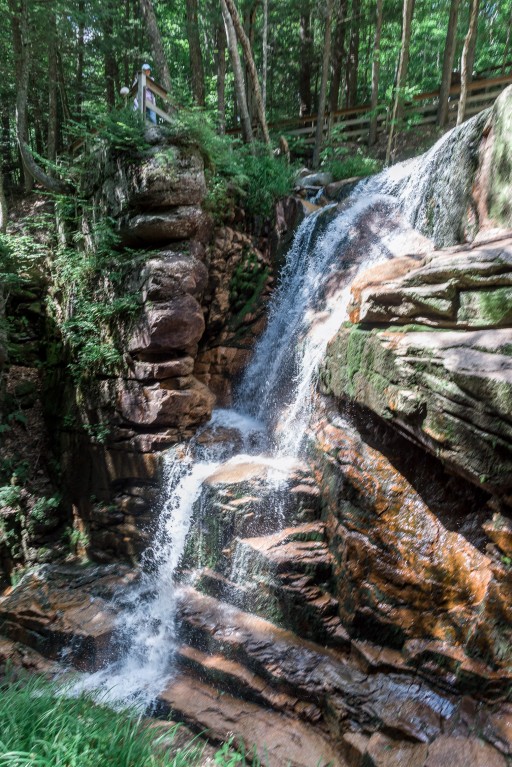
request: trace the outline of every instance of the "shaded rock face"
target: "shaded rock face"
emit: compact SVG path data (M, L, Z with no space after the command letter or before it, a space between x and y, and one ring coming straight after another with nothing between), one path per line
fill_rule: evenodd
M348 319L329 343L320 374L320 392L311 429L310 453L322 499L326 537L333 560L334 597L338 600L341 622L354 641L385 643L418 669L421 675L470 695L507 697L511 691L510 534L512 511L512 321L510 313L511 243L502 212L489 214L494 163L501 151L497 145L504 102L500 99L486 129L473 191L473 229L464 227L471 217L468 213L460 225L474 243L418 252L412 242L408 254L362 272L352 284ZM436 764L453 742L448 739L418 758L420 764ZM362 743L366 754L379 744Z
M231 405L233 382L248 362L256 339L265 326L265 309L273 283L273 267L268 246L255 238L226 226L216 230L215 236L206 253L209 275L204 301L208 307L205 315L206 331L200 343L195 366L195 375L216 394L218 406Z
M490 691L509 689L511 679L508 653L510 610L510 571L488 539L482 525L491 517L487 494L450 475L437 459L428 459L367 411L352 411L348 418L341 418L332 402L313 427L317 479L323 490L328 542L335 561L337 595L344 626L363 639L384 641L420 663L430 657L431 670L438 664L437 675L443 676L442 665L451 669L447 677L469 691L484 691L483 677Z
M78 526L90 535L89 555L102 561L119 558L136 561L149 542L158 512L166 448L188 439L209 419L214 405L230 403L232 380L246 363L256 337L264 325L264 307L272 284L271 265L266 242L228 227L213 228L211 219L201 207L206 190L203 162L199 149L186 143L171 143L158 127L145 132L149 147L131 155L100 149L90 160L92 169L85 182L84 194L92 203L96 216L107 215L120 236L119 248L138 248L137 265L122 287L126 293L140 298L141 309L136 318L118 327L124 359L118 375L98 376L76 392L68 385L65 398L67 411L75 412L79 428L63 423L59 435L60 451ZM63 396L53 385L52 400ZM58 418L63 408L60 401L54 409Z

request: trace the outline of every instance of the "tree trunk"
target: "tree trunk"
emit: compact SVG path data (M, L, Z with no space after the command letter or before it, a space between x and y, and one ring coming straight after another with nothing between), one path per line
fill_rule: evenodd
M474 57L474 47L476 42L479 4L479 0L471 0L470 17L468 31L465 38L462 54L461 63L461 88L458 108L457 121L457 125L461 124L464 120L466 107L467 89L468 84L471 80Z
M359 55L359 44L361 7L361 0L352 0L352 18L349 51L347 62L347 72L346 76L347 86L347 97L346 104L348 108L355 106L357 102L357 94Z
M389 132L385 163L387 166L390 162L392 149L395 126L398 119L402 118L403 108L403 90L406 85L409 60L411 29L415 0L403 0L402 30L401 49L397 76L396 91Z
M223 24L218 24L216 32L216 54L217 76L217 99L218 129L220 134L225 134L226 118L225 83L226 79L226 36Z
M262 97L264 110L266 113L267 95L267 80L268 58L268 0L263 0L263 22L262 45Z
M378 92L380 68L380 45L383 16L383 0L377 0L376 5L376 23L373 50L372 73L371 98L371 116L368 142L370 147L375 144L377 136L377 130L378 116L377 112L378 102Z
M347 21L346 17L347 11L347 0L338 0L338 8L334 40L332 60L332 72L329 101L329 111L334 112L338 110L340 98L340 89L343 63L345 58L345 41Z
M246 96L251 123L254 124L255 118L257 118L257 112L256 97L250 70L250 64L244 51L244 78L246 90ZM244 9L243 22L242 27L249 42L249 49L252 55L254 49L255 27L256 11L258 0L255 2L252 0Z
M57 82L57 37L56 16L53 11L50 15L50 32L48 42L48 77L49 81L48 86L49 91L48 112L47 156L50 161L54 161L56 156L57 136L57 95L58 91Z
M27 111L28 89L31 58L29 34L28 0L9 0L9 5L13 35L13 45L15 54L17 87L16 92L16 130L22 161L24 184L24 190L27 194L31 190L33 183L33 177L23 159L22 144L28 144L28 130Z
M115 88L116 72L116 61L113 49L114 25L112 4L108 3L105 9L105 14L103 20L104 63L104 68L106 95L106 102L109 110L114 109L116 98Z
M226 5L232 18L233 24L239 41L242 47L248 67L254 93L255 99L256 110L262 133L264 142L270 146L270 139L263 104L261 90L255 65L250 44L242 25L235 5L233 0L222 0Z
M333 0L327 0L323 57L322 70L322 75L318 108L315 140L313 156L313 168L317 169L320 159L320 152L322 144L326 101L327 83L329 71L331 48L331 21L333 6Z
M446 123L448 119L449 99L450 89L456 45L457 22L460 0L451 0L447 34L445 43L441 84L437 116L437 122L438 126L443 127Z
M300 104L299 115L303 116L312 112L312 94L311 87L312 71L313 49L313 33L311 25L311 15L310 0L306 0L302 3L300 21L300 57L299 88Z
M75 100L76 119L79 121L81 117L83 98L84 54L85 16L85 0L79 0L78 9L79 13L77 45L77 64L76 77Z
M252 144L253 140L252 128L248 110L243 77L242 67L238 50L237 39L231 15L229 11L225 0L220 0L226 35L227 42L233 70L235 87L236 100L240 114L240 122L243 141L248 144Z
M7 221L8 215L7 204L4 190L3 175L3 170L0 163L0 233L5 234L7 226Z
M151 0L140 0L140 5L152 51L154 59L160 80L160 83L166 91L171 92L171 79L168 65L153 5Z
M191 72L192 91L196 104L201 107L205 107L205 88L204 71L200 40L198 18L198 0L186 0L187 26L187 34L189 45L189 49Z

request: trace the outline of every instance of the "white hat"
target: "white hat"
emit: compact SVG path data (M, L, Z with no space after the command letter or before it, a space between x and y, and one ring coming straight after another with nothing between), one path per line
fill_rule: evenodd
M146 63L142 65L142 71L147 70L151 70L151 66L148 64Z

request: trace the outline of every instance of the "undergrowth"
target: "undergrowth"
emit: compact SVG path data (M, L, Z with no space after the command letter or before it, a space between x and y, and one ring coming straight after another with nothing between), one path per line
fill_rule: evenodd
M51 264L52 279L48 302L50 312L70 353L69 369L76 383L80 383L95 374L108 375L115 373L122 364L122 345L119 338L120 321L127 322L139 312L141 299L139 292L124 291L124 284L127 277L138 263L148 255L134 251L117 249L119 238L110 219L104 218L92 226L87 236L77 228L72 235L70 244L60 245ZM57 201L57 207L71 204L67 198Z
M232 137L218 134L206 115L200 111L188 110L179 113L174 123L164 129L169 137L194 143L198 146L204 158L208 191L205 205L219 221L237 203L250 215L270 219L276 201L291 192L294 183L295 169L282 158L269 153L267 145L256 142L250 146Z
M85 696L71 698L59 696L52 684L40 678L23 677L15 682L7 678L0 686L2 704L0 708L0 767L108 767L199 767L203 762L203 747L197 738L193 738L185 745L176 745L179 725L159 727L157 722L154 726L129 711L115 712L104 706L96 704ZM219 767L243 767L247 762L244 754L228 742L214 754L213 763ZM260 765L258 758L250 760L255 767Z

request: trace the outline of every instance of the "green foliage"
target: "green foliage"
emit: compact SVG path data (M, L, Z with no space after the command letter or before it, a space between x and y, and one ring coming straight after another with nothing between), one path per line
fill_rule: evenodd
M59 691L50 683L41 678L24 676L16 680L7 677L0 686L2 705L0 709L0 767L106 767L198 767L205 761L202 757L203 748L195 737L186 744L178 746L174 744L180 725L148 727L144 720L129 711L115 712L104 706L96 704L86 697L65 697L65 688ZM236 748L230 740L217 751L213 760L218 767L245 767L249 762L255 767L262 766L256 754L247 759L243 749Z
M250 216L271 217L274 203L280 198L290 193L293 186L294 170L283 160L269 153L266 145L257 143L250 147L243 145L240 141L217 133L206 115L196 110L184 110L178 114L174 124L167 129L168 134L176 140L186 141L198 145L205 163L208 191L206 206L219 221L236 204L240 204Z
M0 509L7 508L14 508L18 506L21 499L21 490L20 486L8 484L0 487Z
M255 254L250 251L244 253L240 262L235 269L229 284L230 308L234 315L230 325L231 329L237 329L247 314L253 309L261 295L269 274L269 269L259 263Z
M101 121L101 126L99 130L99 135L107 140L112 147L123 151L135 149L141 151L149 146L144 137L144 121L140 112L130 107L124 107L110 111L106 116L102 116Z
M69 368L76 382L83 381L97 373L108 374L116 372L122 363L122 352L118 337L119 321L128 321L140 310L140 292L122 293L124 281L141 257L137 252L117 250L119 239L109 218L105 218L93 226L90 241L86 242L80 233L75 234L73 247L60 247L52 264L52 293L60 297L60 301L50 298L49 307L70 353ZM62 317L59 305L62 301L62 295L67 306L66 316Z
M334 146L325 148L321 154L321 170L327 172L331 172L335 181L355 177L372 175L382 169L382 163L375 159L365 155L361 149L357 149L355 152L346 146Z
M178 728L165 729L162 734L148 728L136 717L128 712L116 713L106 707L95 705L85 697L75 698L58 697L54 689L45 681L35 678L3 684L0 714L0 767L77 767L161 767L192 767L198 760L201 751L193 742L188 746L176 749L171 744Z

